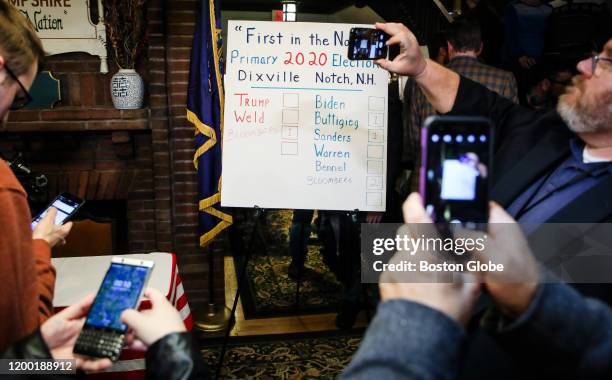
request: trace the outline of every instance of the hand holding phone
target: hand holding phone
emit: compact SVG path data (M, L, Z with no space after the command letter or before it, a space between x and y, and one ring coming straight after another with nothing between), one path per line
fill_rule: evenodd
M136 308L139 303L143 290L150 276L154 263L150 261L131 258L114 257L102 283L86 319L85 324L75 344L74 352L89 357L109 358L113 361L117 360L124 344L125 335L128 328L120 319L122 312L128 309Z
M413 77L418 76L424 72L427 62L421 51L419 44L414 34L404 25L397 23L376 23L376 28L383 31L391 36L389 43L390 48L394 46L399 46L399 54L388 59L379 59L376 63L389 72Z
M46 209L34 218L31 224L32 231L34 230L39 222L46 216L50 208L55 208L56 212L54 220L56 225L60 225L64 223L72 217L85 202L85 201L69 193L62 193L56 197Z
M59 225L55 223L58 211L53 207L46 210L46 214L37 222L32 234L32 238L45 240L52 248L59 244L65 244L65 239L72 227L72 223L61 224Z
M140 312L133 309L125 310L121 315L121 321L127 325L133 332L133 336L128 336L128 344L132 344L134 340L140 341L145 348L151 345L168 334L186 331L185 325L180 314L176 309L159 290L152 288L147 288L144 292L144 296L150 300L151 304L151 309Z
M77 303L66 308L54 315L42 324L40 328L40 332L42 337L50 351L53 359L70 359L75 360L76 368L86 371L100 371L110 367L112 364L109 359L97 359L75 358L73 351L75 342L81 330L84 319L94 299L94 295L90 294Z

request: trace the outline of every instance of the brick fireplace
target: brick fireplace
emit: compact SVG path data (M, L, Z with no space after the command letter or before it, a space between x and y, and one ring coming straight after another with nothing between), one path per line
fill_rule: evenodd
M46 68L61 81L61 102L52 109L15 111L11 113L8 125L0 130L0 151L9 157L19 152L34 171L45 174L49 178L48 199L64 191L74 193L92 202L111 202L125 208L127 249L126 253L169 251L177 253L179 267L190 303L196 314L206 300L209 273L206 258L207 251L198 247L197 214L197 185L193 163L193 128L185 119L185 109L190 53L198 1L148 0L149 45L137 68L146 83L145 107L139 110L115 110L110 99L110 78L119 69L109 58L109 74L99 74L99 60L86 54L72 53L48 57ZM217 253L214 277L217 300L224 300L223 257Z

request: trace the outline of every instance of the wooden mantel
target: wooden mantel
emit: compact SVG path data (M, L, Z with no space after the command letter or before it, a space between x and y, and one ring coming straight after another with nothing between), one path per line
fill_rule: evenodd
M22 110L10 112L9 121L6 125L0 126L0 132L40 132L63 131L110 131L133 130L149 130L149 109L125 110L120 110L110 107L87 108L79 107L61 107L61 108L38 110Z

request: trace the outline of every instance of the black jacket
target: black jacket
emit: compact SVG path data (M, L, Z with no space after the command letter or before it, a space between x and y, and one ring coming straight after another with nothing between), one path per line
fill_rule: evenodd
M208 379L208 373L197 343L190 333L174 333L166 336L156 342L148 348L145 358L146 362L146 379L151 380L195 380ZM51 354L39 331L32 335L12 345L1 355L0 359L40 359L51 358ZM46 375L39 378L52 379L60 379L73 378L68 376L59 376L51 377ZM30 376L20 376L19 379L33 379L38 377Z
M174 333L166 336L149 347L146 354L146 379L151 380L199 380L208 378L208 373L202 357L198 344L190 333Z
M482 115L492 119L495 126L494 165L491 188L491 199L506 207L535 182L561 164L570 154L570 140L577 137L567 126L556 111L540 112L517 105L474 82L462 77L454 107L449 114L456 115ZM478 326L478 322L475 318L461 373L463 379L484 379L546 378L547 368L535 369L539 361L539 353L530 351L528 346L521 348L525 354L521 359L508 355L508 349L500 347L493 337ZM612 175L608 175L602 181L557 211L546 223L612 223ZM577 239L581 239L582 235L567 234L545 239L548 252L559 252L559 256L569 254L568 250L575 249ZM572 284L584 295L612 304L612 290L610 284ZM528 363L523 360L530 354L533 361Z
M461 76L460 85L451 115L481 115L491 118L495 126L495 141L491 190L490 198L505 208L536 181L556 168L570 155L570 140L578 137L568 127L556 111L535 111L516 104L500 96L481 85ZM544 223L612 223L612 175L608 174L602 181L560 209ZM543 238L539 238L536 230L531 238L535 241L542 241L547 245L546 252L559 252L558 257L575 254L576 240L583 237L572 234L557 235L553 241L546 234L546 230L541 228ZM574 284L575 288L585 295L612 304L612 289L609 285L591 284ZM549 256L546 261L556 259ZM541 261L545 261L543 257L537 256Z
M494 168L492 179L491 198L504 207L508 205L538 179L558 166L570 153L570 140L577 137L567 126L556 111L543 112L532 110L516 104L500 96L475 82L462 77L454 106L449 115L481 115L491 118L495 125L495 145ZM546 222L551 223L612 223L612 175L608 177L561 209Z
M50 352L38 329L35 333L11 345L5 352L0 355L0 359L48 359L52 357ZM44 375L37 376L19 375L0 375L0 378L5 379L14 378L16 377L22 379L37 379L41 378L50 379L64 379L68 377L64 376L58 376Z

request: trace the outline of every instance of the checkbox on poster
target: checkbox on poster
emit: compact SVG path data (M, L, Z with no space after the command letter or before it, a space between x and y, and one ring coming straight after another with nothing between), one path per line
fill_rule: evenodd
M370 129L369 131L368 129L368 142L371 143L380 143L380 144L384 143L384 130L374 130Z
M381 176L368 176L367 179L366 183L368 191L369 190L382 190L383 186L383 177Z
M281 144L281 155L298 155L298 143L296 142L287 142L283 141Z
M369 99L369 111L385 111L385 98L383 97L376 97L370 96Z
M298 136L298 127L296 126L282 126L282 138L286 140L297 140Z
M295 93L286 93L284 94L283 95L283 108L298 108L299 106L299 94Z
M369 206L382 206L382 193L380 192L367 192L366 197L366 204Z
M383 161L373 160L368 160L367 163L367 174L370 175L382 175L383 173Z
M369 115L369 127L374 128L382 128L384 125L384 115L385 114L381 113L370 112Z
M284 124L288 124L297 125L299 122L299 114L298 110L290 109L283 109L282 114L282 123Z
M370 158L383 159L384 151L384 146L382 145L368 145L367 150L367 158Z

